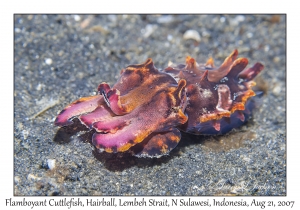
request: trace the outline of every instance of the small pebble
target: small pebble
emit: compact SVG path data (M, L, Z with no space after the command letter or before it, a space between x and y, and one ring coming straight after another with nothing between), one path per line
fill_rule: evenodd
M279 96L281 92L281 87L278 85L276 85L273 89L272 91L275 96Z
M249 32L248 34L247 32L247 38L252 38L253 37L253 33Z
M29 179L30 181L30 179L34 180L38 179L39 181L39 178L33 174L28 174L27 179Z
M15 28L15 32L18 33L22 32L21 31L21 29L17 28Z
M107 16L110 21L113 22L117 21L117 16L115 15L109 15Z
M268 45L267 44L264 48L264 51L267 52L270 50L270 46Z
M227 20L226 19L225 17L221 17L220 20L221 23L223 23Z
M29 131L27 130L23 130L22 132L24 140L26 140L29 134Z
M38 89L38 91L42 90L43 86L44 88L45 86L46 85L42 84L39 83L36 88L37 91Z
M280 59L280 57L276 56L273 58L273 62L278 63L279 63Z
M157 21L158 23L165 24L172 22L174 20L173 16L169 15L164 15L160 17L157 19Z
M19 176L15 176L14 181L15 181L15 185L16 184L20 183L21 180Z
M157 25L149 24L145 26L147 27L146 28L141 30L142 34L143 32L143 37L146 38L150 37L153 32L157 29Z
M55 159L48 159L47 162L48 167L51 171L52 170L55 168L55 161L56 163Z
M244 21L245 20L245 16L241 15L237 15L239 16L234 17L236 18L230 19L230 23L232 26L236 26L240 24L239 23Z
M194 190L198 189L198 186L195 185L195 187L194 185L192 189Z
M238 15L234 18L239 22L243 22L245 20L245 16L243 15Z
M51 58L47 58L46 57L45 62L47 65L51 65L52 63L52 59Z
M210 32L206 31L203 31L202 33L202 37L210 37L211 36Z
M169 42L170 41L173 39L173 36L169 34L168 34L167 38Z
M79 15L74 15L74 20L76 21L80 21L81 19Z

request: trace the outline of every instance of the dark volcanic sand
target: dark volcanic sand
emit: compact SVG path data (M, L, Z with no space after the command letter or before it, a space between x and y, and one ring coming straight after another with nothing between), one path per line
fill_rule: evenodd
M229 195L286 195L286 15L61 15L14 15L14 63L14 195ZM170 155L159 159L140 159L133 157L94 153L92 146L76 137L69 138L68 134L61 132L57 134L58 128L53 125L56 115L72 101L81 97L95 94L98 84L104 81L113 84L117 80L120 70L130 64L142 63L149 57L153 58L156 67L160 69L166 67L169 61L176 63L184 63L186 55L190 55L202 64L210 56L214 57L216 65L220 65L224 58L237 48L241 56L249 58L249 66L261 61L266 67L257 80L258 87L265 91L260 107L254 112L253 117L246 125L224 136L211 137L203 136L195 136L184 134L180 143ZM183 39L184 33L189 29L198 31L201 38L200 44L190 39ZM55 167L50 171L48 162L55 160Z

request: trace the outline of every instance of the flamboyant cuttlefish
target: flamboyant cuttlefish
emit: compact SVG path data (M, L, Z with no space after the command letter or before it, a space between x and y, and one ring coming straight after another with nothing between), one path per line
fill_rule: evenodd
M83 125L95 131L92 138L93 145L100 151L111 153L130 151L137 157L159 157L167 154L176 147L182 137L180 131L196 134L223 134L241 125L250 113L252 101L248 100L256 94L251 88L255 83L253 79L262 71L263 65L257 62L253 67L245 69L248 63L247 58L237 58L238 51L234 50L225 60L220 67L215 67L212 57L204 64L199 64L191 57L186 57L186 64L171 65L160 72L154 65L152 59L147 59L145 63L136 65L130 65L121 71L121 76L115 85L111 87L106 83L101 83L98 87L98 95L85 97L75 101L62 110L55 120L55 126L66 126L72 124L73 118L78 118ZM131 149L138 146L138 150Z

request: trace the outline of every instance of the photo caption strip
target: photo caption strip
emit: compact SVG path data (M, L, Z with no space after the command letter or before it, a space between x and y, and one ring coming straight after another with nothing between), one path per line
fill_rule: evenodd
M289 200L283 197L263 197L251 198L244 197L240 198L232 197L217 197L213 198L199 197L101 197L89 197L85 198L83 197L47 198L28 197L24 198L19 198L15 197L13 198L6 198L4 204L5 207L19 207L29 209L36 209L56 207L60 207L60 209L78 209L84 207L93 207L110 208L121 207L125 208L138 207L144 207L148 208L155 207L167 208L172 207L200 207L210 209L224 207L234 207L260 209L268 209L276 207L282 209L295 209L296 203L294 200Z

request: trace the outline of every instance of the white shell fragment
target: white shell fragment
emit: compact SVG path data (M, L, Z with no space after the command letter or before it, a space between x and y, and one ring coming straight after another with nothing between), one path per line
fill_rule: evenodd
M183 38L185 40L192 39L198 42L202 41L201 40L200 34L195 30L188 30L184 33Z
M52 170L55 168L55 161L56 163L55 159L48 159L47 162L48 167L51 171Z

